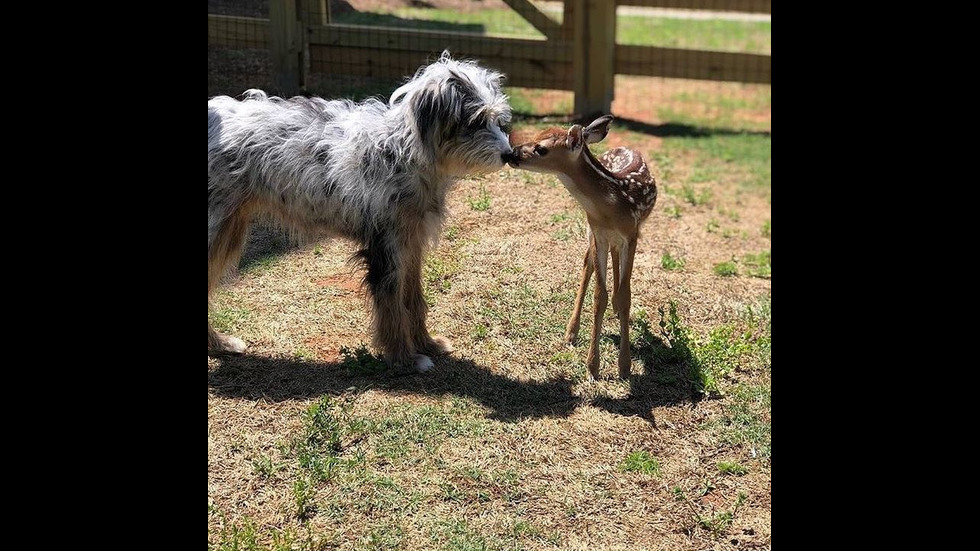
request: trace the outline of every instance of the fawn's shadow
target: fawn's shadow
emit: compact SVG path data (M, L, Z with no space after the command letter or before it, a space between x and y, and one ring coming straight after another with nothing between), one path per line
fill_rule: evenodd
M686 404L694 405L705 396L697 375L696 360L686 341L668 341L663 337L652 332L648 320L635 320L632 329L633 334L632 357L640 362L641 370L629 378L629 394L624 398L613 398L606 396L596 396L589 402L594 406L616 414L641 417L654 424L653 409L657 407ZM611 341L618 347L621 336L613 334L601 337Z

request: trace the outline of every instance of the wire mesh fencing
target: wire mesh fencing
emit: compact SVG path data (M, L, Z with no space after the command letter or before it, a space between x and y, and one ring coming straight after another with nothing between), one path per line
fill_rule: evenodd
M609 109L617 116L648 124L720 125L757 130L771 129L771 0L623 0L619 2L494 0L209 0L209 96L221 94L237 95L252 87L283 95L301 93L335 97L385 96L423 65L448 50L455 56L470 58L504 73L514 111L530 116L586 116Z

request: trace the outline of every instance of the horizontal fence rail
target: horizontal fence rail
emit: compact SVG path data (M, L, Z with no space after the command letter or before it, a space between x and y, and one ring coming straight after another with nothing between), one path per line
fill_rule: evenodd
M473 58L505 74L509 86L575 91L575 112L609 111L615 74L700 80L771 84L771 55L648 46L615 44L616 4L581 0L566 0L562 22L556 21L526 0L503 0L544 37L518 38L479 34L333 23L326 0L270 0L270 18L208 14L208 47L270 49L275 84L281 88L280 93L298 93L308 76L322 74L394 79L410 75L419 67L447 49L455 56ZM771 14L771 0L619 0L618 5L653 8L690 9Z

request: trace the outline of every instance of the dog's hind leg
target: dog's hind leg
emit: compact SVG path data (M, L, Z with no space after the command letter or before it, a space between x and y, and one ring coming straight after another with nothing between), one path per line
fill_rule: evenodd
M229 267L238 261L244 245L248 228L248 216L242 207L222 211L220 205L214 207L209 203L208 254L208 294L210 307L210 296ZM246 348L245 342L235 337L220 334L213 329L209 320L208 327L208 353L242 354Z
M403 273L406 268L403 253L397 243L397 238L389 232L380 232L370 239L368 247L361 253L368 267L366 281L371 293L373 305L374 345L383 352L385 360L390 366L414 367L417 371L426 371L433 366L431 360L417 354L411 336L408 312L405 305L403 287Z
M403 252L405 260L405 268L402 272L402 282L410 332L415 349L421 354L430 355L440 355L453 351L452 345L447 338L429 335L426 324L428 306L424 297L421 278L422 274L422 265L424 261L425 248L420 235L416 243L404 243Z

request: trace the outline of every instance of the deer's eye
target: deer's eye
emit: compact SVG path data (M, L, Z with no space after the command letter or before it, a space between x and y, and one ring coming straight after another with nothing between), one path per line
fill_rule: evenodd
M534 149L535 153L542 157L548 154L549 150L546 148L540 145L535 145Z

